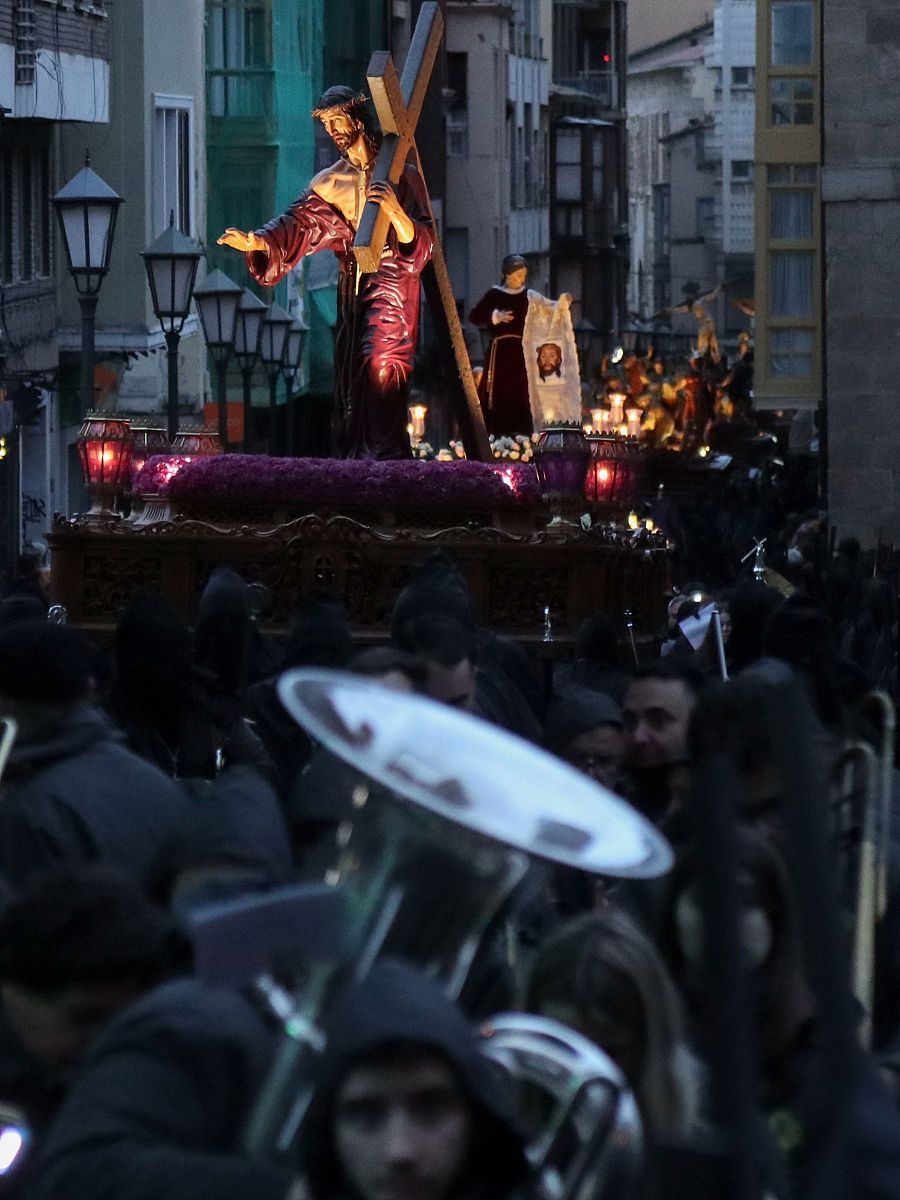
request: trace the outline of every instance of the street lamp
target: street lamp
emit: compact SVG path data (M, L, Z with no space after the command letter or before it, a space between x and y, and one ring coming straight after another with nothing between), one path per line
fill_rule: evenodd
M266 310L266 305L248 288L244 288L238 305L233 348L241 370L243 389L243 417L244 423L243 448L246 453L250 444L250 431L252 415L252 403L251 384L252 374L258 358L261 326Z
M285 377L287 392L287 418L286 447L288 456L293 456L295 441L295 415L293 401L293 393L301 372L303 351L309 328L299 320L295 320L289 329L286 340L282 367Z
M580 317L578 321L574 323L573 329L580 362L582 378L583 382L588 382L591 355L598 331L595 325L584 317Z
M260 346L260 358L267 373L269 385L269 455L275 455L277 447L277 386L282 367L285 345L289 329L294 319L279 305L273 302L267 311L261 325Z
M215 270L206 276L203 284L194 290L194 297L208 349L215 363L216 375L219 438L223 450L228 449L227 408L227 366L233 347L238 306L241 297L242 289L220 270Z
M188 313L198 265L203 252L199 244L176 229L172 211L169 226L142 254L150 288L154 313L159 321L166 341L168 365L167 414L167 429L169 440L173 441L178 431L178 346L183 325Z
M118 208L123 201L90 167L87 155L85 165L52 199L61 231L69 270L77 290L82 322L81 347L81 413L83 417L93 406L95 338L95 316L101 282L108 271Z

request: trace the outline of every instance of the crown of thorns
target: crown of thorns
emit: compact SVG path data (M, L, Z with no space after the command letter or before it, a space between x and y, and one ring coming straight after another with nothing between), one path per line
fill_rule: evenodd
M368 99L364 93L352 93L350 89L340 89L332 89L336 94L332 101L330 92L326 92L312 111L313 117L320 118L327 113L342 112L350 112L355 109L364 108Z

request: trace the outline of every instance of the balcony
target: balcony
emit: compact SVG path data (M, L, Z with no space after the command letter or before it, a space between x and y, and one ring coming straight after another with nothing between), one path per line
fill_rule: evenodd
M581 92L598 101L603 108L614 109L618 107L618 82L614 70L604 70L602 71L583 71L574 75L557 78L553 81L556 86Z
M234 69L208 68L207 73L207 109L209 117L220 118L270 118L274 111L273 93L274 73L271 68L250 68Z

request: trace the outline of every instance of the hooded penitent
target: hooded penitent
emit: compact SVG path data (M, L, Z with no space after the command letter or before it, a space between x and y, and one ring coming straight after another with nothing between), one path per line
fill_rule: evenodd
M526 1164L521 1134L516 1130L501 1071L481 1051L476 1032L459 1009L449 1001L435 982L403 962L388 960L376 964L365 979L348 987L331 1009L327 1026L327 1047L320 1066L315 1097L303 1132L301 1151L304 1173L314 1200L346 1199L353 1195L337 1160L333 1135L335 1095L351 1069L385 1047L409 1042L444 1058L450 1066L463 1093L475 1110L475 1139L471 1153L467 1198L484 1195L492 1200L500 1200L525 1179Z

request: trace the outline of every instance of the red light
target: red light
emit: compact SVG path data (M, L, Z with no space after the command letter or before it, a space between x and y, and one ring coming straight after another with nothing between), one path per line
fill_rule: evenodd
M597 477L598 481L603 482L609 481L610 475L610 471L606 468L598 468L597 473Z
M604 63L608 63L612 60L610 54L606 53L602 56L602 59Z

